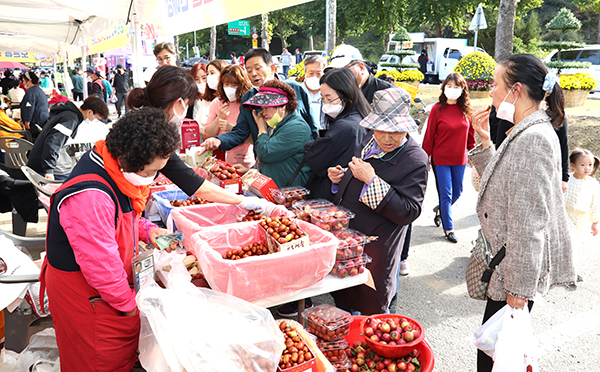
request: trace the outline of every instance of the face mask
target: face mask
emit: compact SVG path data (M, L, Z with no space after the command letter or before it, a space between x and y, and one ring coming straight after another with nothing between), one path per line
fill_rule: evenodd
M154 182L154 176L148 177L144 177L137 174L133 172L122 172L125 179L129 182L135 186L145 186L149 185Z
M207 78L207 84L210 89L215 90L217 89L219 81L219 76L217 75L208 75Z
M506 101L514 86L513 85L502 102L501 103L498 108L496 116L499 119L505 120L511 123L514 123L515 104L518 98L517 96L512 104Z
M196 84L200 94L204 94L205 92L207 83L205 82L201 83L198 83Z
M343 111L344 107L342 104L334 104L324 103L322 106L322 111L329 116L334 119Z
M457 88L445 87L444 90L444 94L447 98L448 99L453 100L457 100L461 96L463 91L461 88Z
M319 90L320 88L320 78L316 77L305 78L305 83L309 90Z
M237 88L229 87L224 87L223 89L227 98L230 102L233 102L237 100L236 94L237 90Z
M182 113L180 114L179 114L175 111L175 107L173 107L173 117L170 119L169 123L174 124L178 124L182 122L186 115L188 107L185 104L182 98L180 98L180 101L183 107L184 108Z
M282 119L278 113L277 111L272 118L268 120L267 121L267 125L272 128L275 128L278 123L282 121Z

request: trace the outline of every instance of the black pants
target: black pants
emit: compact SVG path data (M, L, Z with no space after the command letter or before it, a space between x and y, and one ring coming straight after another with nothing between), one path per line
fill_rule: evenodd
M491 372L493 367L493 359L486 354L482 351L478 349L477 362L477 372ZM482 324L483 324L497 312L504 307L508 303L505 301L495 301L488 299L484 314L484 316ZM528 306L530 313L534 303L530 300L528 302Z
M83 101L83 92L73 92L73 97L74 101Z
M123 105L125 109L125 113L127 113L129 110L125 102L126 102L127 94L129 93L123 93L117 92L116 95L117 99L116 106L117 113L120 117L121 115L121 108Z

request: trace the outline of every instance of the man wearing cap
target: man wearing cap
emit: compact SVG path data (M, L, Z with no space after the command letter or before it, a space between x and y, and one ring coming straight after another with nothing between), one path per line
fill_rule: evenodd
M258 128L251 110L243 107L243 103L255 95L260 87L267 81L277 78L276 71L277 67L272 62L272 56L270 52L261 48L257 48L248 50L245 56L245 67L251 82L254 88L249 91L241 98L242 106L236 123L231 132L226 133L206 140L203 145L208 152L217 149L227 151L240 145L251 135L254 143L257 139L258 135ZM296 94L296 99L298 103L297 111L304 119L311 130L311 135L314 140L318 135L318 123L315 123L311 114L310 102L306 92L299 84L289 81L284 82L291 86Z
M116 93L117 98L116 107L117 113L120 118L121 114L121 107L125 107L125 112L126 114L129 110L125 104L128 93L130 89L129 83L129 79L128 75L122 65L118 63L116 73L113 79L113 86Z
M373 131L373 135L364 138L362 147L348 164L342 164L328 169L328 175L333 184L337 184L338 188L334 202L351 210L357 215L350 223L350 227L358 229L369 236L378 236L378 239L365 247L365 253L374 260L366 266L372 273L376 290L366 285L350 288L332 293L338 307L355 310L366 315L384 313L389 310L390 303L397 290L397 277L402 248L408 225L418 218L421 212L428 178L428 156L408 133L417 130L417 126L410 114L411 96L403 89L395 87L374 92L373 111L361 121L360 125Z
M106 89L102 81L101 76L101 72L98 70L94 70L93 68L89 68L86 72L91 82L88 82L88 90L89 94L96 94L106 102L107 98Z
M351 70L356 77L358 85L366 99L371 104L373 101L374 93L377 91L394 87L394 85L383 80L375 78L367 69L361 54L356 48L348 45L341 45L333 52L328 68L347 68Z

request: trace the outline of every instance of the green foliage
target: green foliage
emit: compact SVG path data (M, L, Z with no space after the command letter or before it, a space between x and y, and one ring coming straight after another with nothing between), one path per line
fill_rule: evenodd
M497 64L489 55L479 52L474 52L462 58L454 68L454 72L460 73L466 80L476 80L489 81L493 79L493 72L497 65Z
M415 55L416 53L414 50L410 49L404 49L400 50L391 50L385 53L391 55L396 55L402 57L410 55Z
M410 36L408 32L404 27L400 26L392 39L394 41L400 42L405 41L409 41L411 40Z
M579 30L581 27L581 21L577 19L574 15L570 10L566 8L562 8L559 12L551 21L546 24L546 28L550 30L559 30L563 31L570 30Z
M403 69L414 68L418 68L421 66L417 63L382 63L381 66L384 67L390 67Z
M564 69L575 68L590 68L592 63L588 62L571 62L555 61L551 61L545 63L548 68Z
M546 42L541 42L537 45L542 48L547 49L558 49L562 50L580 48L584 47L587 44L573 41L544 41Z
M515 36L513 44L514 52L516 54L521 53L525 53L532 54L541 59L545 58L548 53L545 49L538 47L539 40L535 38L530 40L528 44L525 44L521 38Z

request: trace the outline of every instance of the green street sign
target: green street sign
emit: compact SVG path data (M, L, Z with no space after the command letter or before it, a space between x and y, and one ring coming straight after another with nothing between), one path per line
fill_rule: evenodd
M251 35L250 26L250 22L248 21L238 21L228 22L228 34L231 35L236 35L247 36Z

